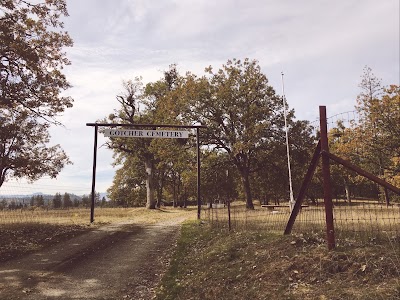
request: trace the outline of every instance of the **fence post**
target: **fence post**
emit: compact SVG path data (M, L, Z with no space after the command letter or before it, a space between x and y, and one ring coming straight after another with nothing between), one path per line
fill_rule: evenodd
M200 163L200 138L199 133L200 135L199 127L197 127L196 130L196 144L197 152L196 150L197 158L197 219L200 220L201 216L201 176L200 172L201 168Z
M94 140L94 146L93 163L92 180L91 199L91 208L90 219L90 223L93 223L94 221L95 198L95 193L96 173L97 153L97 149L98 129L98 125L95 125Z
M322 167L323 179L324 199L325 211L326 223L327 241L327 245L329 250L335 248L335 237L333 215L332 192L331 182L330 177L330 166L329 157L326 155L322 155ZM327 125L326 106L319 106L320 122L320 134L321 148L321 152L329 152Z
M227 201L228 211L228 228L230 232L231 230L231 215L230 204L230 200Z

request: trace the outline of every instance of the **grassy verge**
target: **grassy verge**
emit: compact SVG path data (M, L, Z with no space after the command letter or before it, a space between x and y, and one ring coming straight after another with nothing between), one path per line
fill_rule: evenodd
M398 242L388 240L372 243L344 244L333 251L327 251L324 240L314 235L285 236L264 232L248 231L227 233L226 231L211 229L205 224L192 221L184 224L178 245L169 270L164 277L157 293L157 299L272 299L276 300L285 299L393 299L400 299L400 250Z

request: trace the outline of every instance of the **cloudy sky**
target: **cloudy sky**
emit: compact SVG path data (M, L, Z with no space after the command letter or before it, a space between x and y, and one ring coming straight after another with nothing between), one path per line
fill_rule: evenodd
M205 67L211 65L216 69L231 58L246 58L257 59L262 69L277 92L281 94L281 72L284 71L285 91L290 107L294 108L298 119L316 120L319 105L327 105L328 116L354 110L356 96L360 91L358 86L364 66L371 67L375 75L382 79L383 85L400 84L399 23L400 8L398 0L300 0L296 1L282 0L155 0L66 0L70 16L65 19L65 27L74 41L74 47L66 50L73 65L66 68L65 72L73 87L65 93L75 98L75 105L59 118L66 126L52 129L52 143L60 143L75 164L65 167L57 180L42 179L33 185L10 182L3 187L3 192L13 192L22 187L27 191L90 193L93 147L93 128L84 126L88 122L93 122L106 116L118 107L114 96L122 90L122 81L139 76L146 82L158 80L171 63L176 63L181 73L189 70L201 76ZM97 190L104 193L111 183L115 170L111 167L112 153L101 146L98 153ZM99 145L105 142L104 138L100 136Z

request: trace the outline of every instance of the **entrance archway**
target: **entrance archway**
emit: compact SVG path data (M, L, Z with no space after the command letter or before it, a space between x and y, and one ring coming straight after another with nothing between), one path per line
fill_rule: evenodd
M200 219L201 213L201 189L200 171L201 167L200 156L200 137L199 139L200 128L206 128L206 126L200 125L178 125L156 124L126 124L104 123L87 123L86 126L94 127L94 139L93 162L91 198L91 207L90 222L93 223L94 221L95 194L96 176L97 154L97 149L98 127L108 127L113 128L117 127L134 128L151 128L151 130L144 130L140 129L129 131L123 130L119 130L120 134L117 135L118 129L111 129L108 136L128 137L135 138L187 138L178 133L181 131L161 130L157 130L154 128L166 128L189 129L196 129L196 142L197 164L197 218Z

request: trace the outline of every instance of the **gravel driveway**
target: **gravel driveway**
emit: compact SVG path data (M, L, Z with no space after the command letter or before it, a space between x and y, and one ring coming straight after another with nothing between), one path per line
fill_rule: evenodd
M154 289L159 282L168 265L169 259L179 233L180 224L185 218L179 218L152 225L139 225L126 222L104 226L36 253L0 264L0 299L8 300L17 299L37 300L50 299L154 299Z

